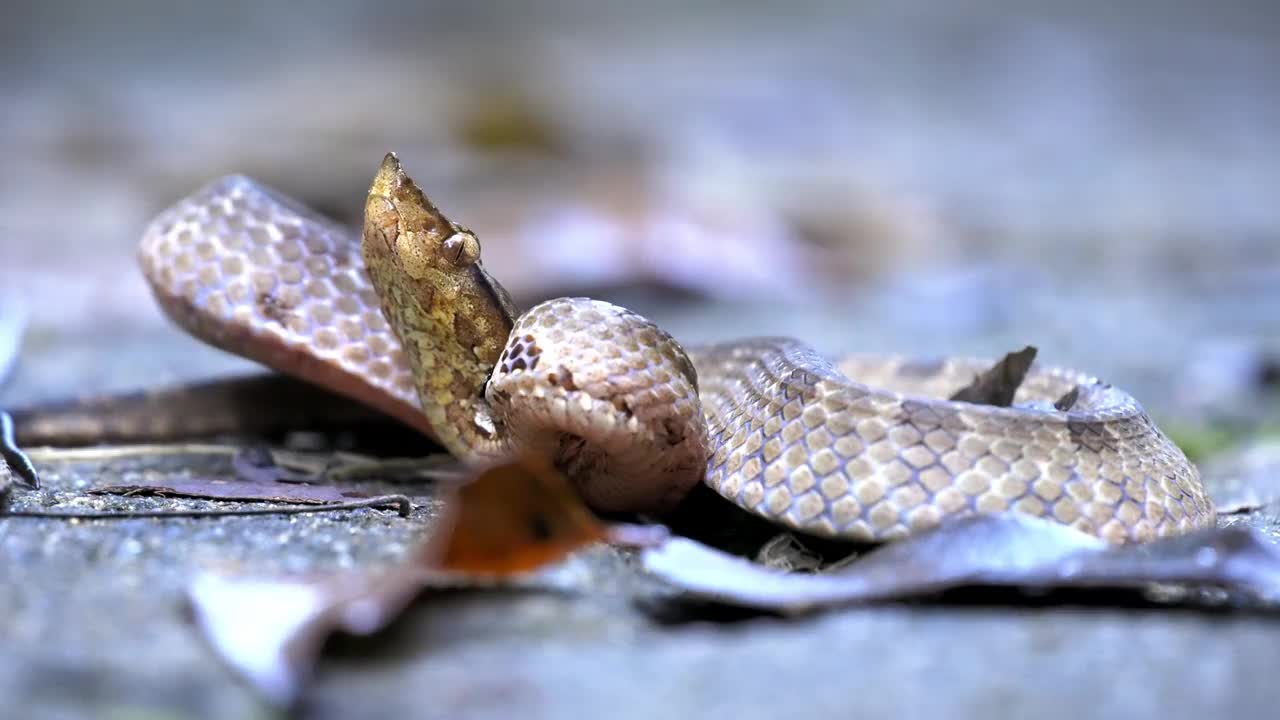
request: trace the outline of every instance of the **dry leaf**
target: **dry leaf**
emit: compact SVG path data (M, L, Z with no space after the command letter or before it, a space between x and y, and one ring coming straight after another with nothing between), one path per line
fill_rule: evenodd
M950 396L949 400L1004 407L1010 406L1017 391L1034 361L1038 350L1034 347L1028 346L1020 351L1008 353L990 369L975 378L973 382Z
M441 518L443 531L424 547L418 559L422 564L442 570L473 574L502 575L524 572L555 561L588 544L609 539L608 529L589 512L567 480L544 459L534 456L526 456L517 461L496 465L485 470L472 482L461 487L448 502Z
M414 599L429 589L495 589L529 585L528 572L558 560L585 545L606 540L628 544L653 545L666 538L665 529L626 525L606 526L589 513L566 479L544 461L528 457L487 468L449 498L435 534L403 564L378 575L356 573L297 579L257 579L208 574L197 577L187 594L197 622L216 652L266 697L279 705L293 704L306 685L326 639L335 632L365 635L378 632L395 620Z
M427 586L456 587L464 581L446 578L435 578L409 568L399 568L380 576L353 574L310 578L278 579L238 577L209 572L196 577L188 590L188 600L194 619L217 654L269 701L285 707L296 701L311 676L326 639L337 631L361 636L378 632L397 617Z
M1153 583L1186 583L1219 585L1254 595L1269 602L1280 602L1280 551L1269 541L1248 528L1217 528L1140 545L1114 546L1059 523L1021 514L973 516L906 540L884 545L835 572L813 575L778 572L680 537L642 553L644 568L697 598L739 606L789 613L803 612L829 606L915 597L963 586L1011 586L1025 588L1085 587L1141 588Z

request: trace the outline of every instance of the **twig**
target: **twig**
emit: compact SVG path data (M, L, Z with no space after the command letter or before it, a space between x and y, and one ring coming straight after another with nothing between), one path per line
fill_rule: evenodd
M43 447L29 448L28 455L41 462L106 460L129 457L179 455L184 454L235 455L241 448L235 445L204 443L187 443L185 444L141 444L110 446L69 448Z
M27 454L17 445L14 435L14 424L12 418L7 412L0 410L0 457L25 483L34 489L39 489L40 485L38 474Z
M395 503L400 517L409 517L413 507L411 499L403 495L384 495L362 500L331 504L283 506L268 508L244 508L225 510L198 510L94 511L16 510L0 513L0 517L88 519L182 518L194 518L283 514L287 515L369 508Z

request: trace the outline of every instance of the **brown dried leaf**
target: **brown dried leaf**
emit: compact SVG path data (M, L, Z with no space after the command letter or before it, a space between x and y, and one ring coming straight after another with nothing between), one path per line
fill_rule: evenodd
M1008 353L989 370L976 377L972 383L953 394L949 400L1004 407L1010 406L1017 391L1034 361L1038 350L1032 346L1028 346L1019 351Z
M1153 583L1216 584L1254 595L1269 602L1280 602L1280 549L1252 530L1237 528L1212 529L1142 545L1114 546L1059 523L1020 514L975 516L875 550L835 572L815 575L781 573L683 538L674 538L661 546L643 551L643 567L696 598L740 606L795 614L831 606L915 597L963 586L1009 586L1025 588L1086 587L1141 588Z
M442 518L442 527L446 529L425 546L419 556L419 563L442 570L483 575L506 575L525 572L555 561L586 545L608 539L608 529L591 514L567 480L543 458L527 456L517 461L496 465L485 470L473 481L460 488L448 502Z
M425 590L514 587L525 584L528 572L551 563L588 544L603 541L652 546L666 538L665 530L638 526L605 526L591 515L563 476L539 459L527 457L485 469L448 500L439 530L403 564L379 575L351 573L326 577L294 579L250 579L211 574L199 576L188 591L189 601L201 629L220 656L272 701L285 706L295 701L308 680L325 640L336 631L365 636L382 630Z

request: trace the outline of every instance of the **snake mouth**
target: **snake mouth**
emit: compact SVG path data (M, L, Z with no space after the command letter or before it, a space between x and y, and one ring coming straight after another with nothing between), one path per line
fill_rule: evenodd
M581 470L582 461L587 453L588 442L584 437L571 433L560 433L556 455L557 464L565 468L569 473L571 477L577 474L576 470Z
M362 241L367 249L370 240L376 239L378 253L388 257L395 258L392 239L395 235L395 229L398 223L388 221L385 217L399 218L393 204L385 198L370 197L366 206ZM384 206L376 211L372 205L376 202L380 202Z
M574 433L560 432L558 438L553 462L571 481L582 497L597 497L603 494L607 496L608 492L601 486L610 484L616 477L611 464L609 455L588 439ZM618 508L606 507L611 503L605 502L601 510L610 511Z

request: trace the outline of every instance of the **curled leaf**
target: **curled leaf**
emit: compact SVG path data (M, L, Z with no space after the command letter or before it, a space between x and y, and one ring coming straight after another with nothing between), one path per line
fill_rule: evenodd
M396 618L434 579L404 568L378 576L347 574L292 579L239 577L210 572L197 576L188 589L187 599L197 625L218 655L269 701L283 707L294 703L304 689L319 658L325 640L336 631L360 636L377 632Z
M188 599L201 630L221 658L275 704L291 705L305 688L326 639L335 632L363 635L379 632L397 618L414 599L433 589L502 589L534 581L526 573L556 561L588 544L604 541L651 547L667 538L663 527L602 524L586 509L566 479L540 458L526 457L485 469L449 497L435 533L403 563L379 574L348 573L306 578L239 578L216 574L200 575L189 588Z
M1240 528L1211 529L1141 545L1113 546L1067 526L1023 514L973 516L906 540L882 546L837 571L825 574L790 574L773 570L680 537L642 553L643 567L694 597L738 606L792 613L830 606L916 597L962 586L983 585L1027 588L1084 587L1140 588L1153 583L1213 584L1249 593L1269 602L1280 602L1280 550L1252 530Z

